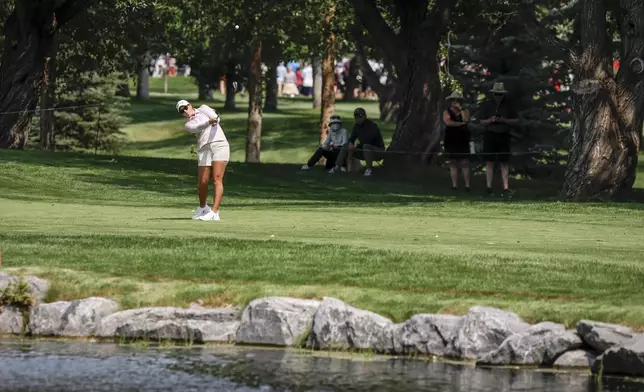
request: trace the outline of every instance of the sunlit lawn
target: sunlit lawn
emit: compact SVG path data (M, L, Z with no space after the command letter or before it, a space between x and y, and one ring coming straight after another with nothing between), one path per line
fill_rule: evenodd
M444 170L413 181L380 168L372 179L355 174L329 175L320 169L305 173L297 170L316 146L318 113L306 100L280 100L280 113L266 114L261 165L243 164L246 107L240 98L238 112L224 112L220 95L213 105L221 114L224 128L233 146L233 160L225 177L226 191L221 222L203 222L190 220L196 206L195 163L190 153L193 136L182 131L182 121L173 108L178 96L155 95L149 102L133 104L133 123L125 130L131 141L120 156L0 150L0 244L3 254L2 271L35 273L53 280L49 301L96 295L112 296L127 307L150 305L186 305L199 299L212 306L244 303L261 295L283 295L313 298L331 295L400 320L419 312L462 313L475 304L498 306L515 311L530 321L548 320L572 323L584 317L644 327L644 257L641 249L644 236L644 206L636 203L589 204L556 202L557 182L512 180L517 196L510 202L485 199L482 176L475 177L472 195L451 190ZM190 85L182 84L173 87L192 100ZM342 104L337 111L348 119L354 105ZM376 103L361 103L377 118ZM636 187L644 186L641 169ZM390 134L392 126L382 127Z

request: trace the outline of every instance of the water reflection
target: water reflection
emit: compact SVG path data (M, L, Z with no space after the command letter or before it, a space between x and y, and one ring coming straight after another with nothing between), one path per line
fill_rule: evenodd
M607 379L599 386L593 378L581 373L557 373L522 370L484 368L435 362L375 357L339 357L321 353L314 354L291 351L233 347L163 348L148 348L79 342L31 341L23 344L13 341L0 341L0 391L107 391L111 392L132 391L282 391L287 392L314 391L318 392L349 391L504 392L508 391L625 392L644 391L644 384L620 379Z

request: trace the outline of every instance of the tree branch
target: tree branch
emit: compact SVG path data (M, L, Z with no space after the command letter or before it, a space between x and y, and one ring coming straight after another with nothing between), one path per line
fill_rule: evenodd
M401 44L399 38L396 34L384 19L372 0L350 0L362 25L379 44L385 54L392 62L401 57L399 50Z
M451 17L451 14L457 0L437 0L431 13L431 17L427 18L425 22L421 26L422 29L426 29L433 28L436 32L437 36L442 36L446 31L449 25Z
M644 76L644 71L638 75L632 68L631 63L636 62L640 59L644 60L644 21L641 16L644 14L644 5L641 1L635 0L621 0L621 12L616 12L620 17L619 21L621 38L620 57L620 69L618 73L618 79L625 85L635 86L638 80Z
M428 7L428 0L397 0L395 3L397 12L400 22L400 35L405 35L405 39L411 39L418 33L418 28L426 19Z
M66 1L57 3L57 6L54 11L56 15L57 27L59 28L68 22L77 15L83 11L91 6L96 0L66 0Z
M573 49L563 41L559 39L553 31L545 27L536 19L535 8L535 0L521 0L519 7L519 16L525 24L528 33L538 40L545 40L550 47L560 52L572 63L576 62L577 56Z

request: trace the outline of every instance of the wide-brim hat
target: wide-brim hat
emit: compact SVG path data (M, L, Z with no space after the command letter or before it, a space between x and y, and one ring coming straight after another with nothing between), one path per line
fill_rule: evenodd
M493 93L506 94L508 93L508 91L504 89L504 84L501 82L495 82L492 89L489 91Z
M463 95L459 92L458 91L454 91L445 99L448 100L459 100L464 101L464 99Z
M181 109L182 107L190 105L190 103L186 100L181 100L177 102L176 107L177 112L181 113Z

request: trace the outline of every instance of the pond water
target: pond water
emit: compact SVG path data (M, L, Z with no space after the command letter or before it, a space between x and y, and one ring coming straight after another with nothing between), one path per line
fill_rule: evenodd
M330 392L335 391L410 391L489 392L510 391L621 392L644 391L644 383L614 378L598 383L584 372L560 373L510 369L486 368L420 360L402 359L374 356L342 356L323 353L224 346L214 347L171 348L84 342L0 340L0 391L24 392L29 391L57 392L92 391L100 392L159 391L235 391L239 392L306 391Z

